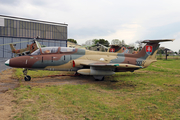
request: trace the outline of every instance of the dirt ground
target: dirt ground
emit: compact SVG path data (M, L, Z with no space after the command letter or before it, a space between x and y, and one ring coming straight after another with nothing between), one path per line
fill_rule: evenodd
M27 81L22 80L20 83L18 80L12 78L13 70L11 69L9 69L2 72L0 72L0 120L7 120L12 119L12 116L14 112L12 108L14 104L14 102L11 102L15 99L13 96L11 90L15 88L20 86L21 85L26 85L42 87L48 85L55 85L72 84L85 84L90 83L101 84L101 82L99 81L95 81L92 76L67 76L53 77L36 78L32 78L32 80L27 82Z
M0 120L7 120L11 118L11 114L14 112L12 110L13 102L10 102L14 99L13 97L8 91L8 90L18 87L18 81L13 79L11 79L12 71L13 70L6 70L8 71L4 71L0 73Z

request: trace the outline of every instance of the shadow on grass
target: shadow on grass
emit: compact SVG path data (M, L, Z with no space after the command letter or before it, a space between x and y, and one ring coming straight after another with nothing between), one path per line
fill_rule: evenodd
M108 90L122 89L127 88L130 90L135 89L135 87L141 84L143 84L139 82L134 80L135 78L140 77L144 77L147 75L143 73L132 73L128 72L126 73L119 73L112 76L107 76L105 77L105 81L98 82L97 84L102 88Z
M104 89L111 90L127 88L130 89L128 88L134 89L139 83L133 79L136 79L138 77L144 77L149 73L146 71L141 71L140 73L136 72L133 73L129 72L124 72L116 73L115 75L111 76L105 76L105 80L103 81L95 81L93 77L94 76L86 76L82 75L78 76L68 76L50 77L46 77L32 78L32 80L30 81L26 81L22 80L22 84L26 85L27 84L31 84L33 86L55 85L59 85L70 84L74 85L81 84L79 85L88 84L93 84L100 87Z

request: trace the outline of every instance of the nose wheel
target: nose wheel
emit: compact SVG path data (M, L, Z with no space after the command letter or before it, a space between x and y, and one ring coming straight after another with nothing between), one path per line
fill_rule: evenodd
M30 81L31 79L32 78L28 75L27 74L27 69L24 69L23 71L24 77L25 75L24 80L26 81Z
M24 77L25 82L26 81L30 81L31 79L31 77L27 75L28 76Z

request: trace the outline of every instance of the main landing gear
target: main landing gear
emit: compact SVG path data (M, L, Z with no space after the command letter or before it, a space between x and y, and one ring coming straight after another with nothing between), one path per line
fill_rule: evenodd
M96 81L104 81L104 76L95 75L93 76Z
M26 81L30 81L31 79L32 78L28 75L27 74L27 70L29 69L24 69L23 71L24 77L25 75L24 80ZM104 80L104 76L99 75L95 75L93 76L96 81L103 81ZM77 73L73 74L75 75L58 75L61 76L76 76L81 75ZM57 76L57 75L56 74L56 76Z
M26 81L30 81L31 79L32 78L28 75L27 74L27 69L24 69L23 71L24 77L25 75L24 80Z

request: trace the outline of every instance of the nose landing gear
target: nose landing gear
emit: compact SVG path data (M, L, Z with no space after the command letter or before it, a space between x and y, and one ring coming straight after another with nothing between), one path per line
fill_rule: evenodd
M27 69L24 69L23 71L24 77L25 75L24 80L26 81L30 81L31 79L32 78L28 75L27 74Z

